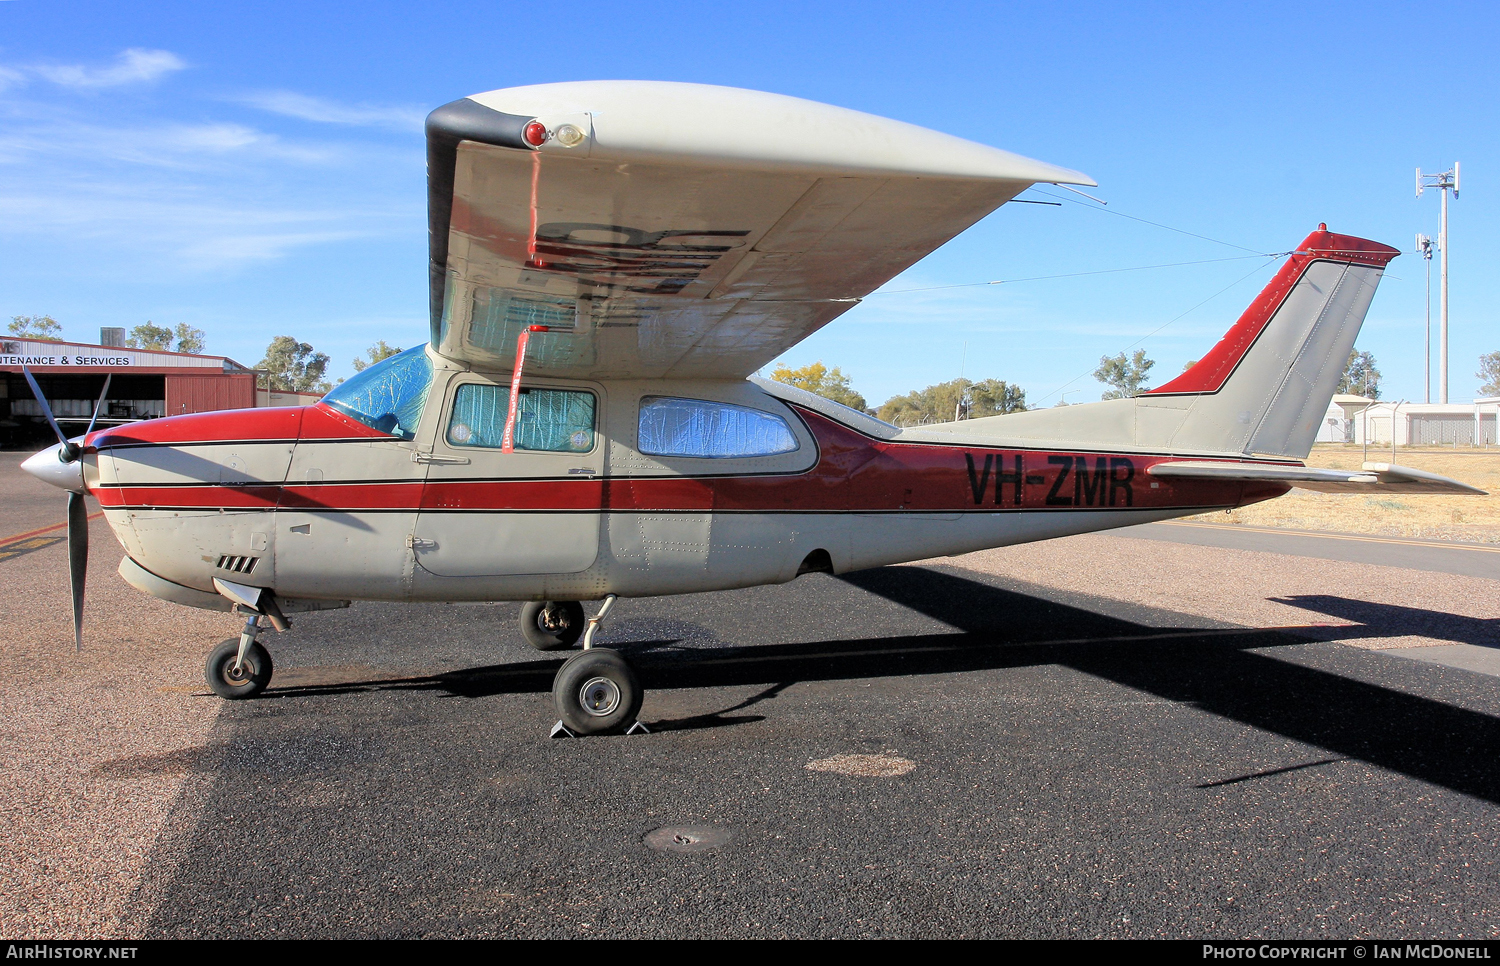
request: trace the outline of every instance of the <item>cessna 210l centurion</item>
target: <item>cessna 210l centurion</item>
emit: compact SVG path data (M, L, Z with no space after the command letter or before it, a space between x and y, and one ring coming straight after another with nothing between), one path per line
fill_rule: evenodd
M1270 499L1292 488L1475 491L1457 482L1379 463L1350 473L1302 466L1393 247L1323 229L1311 233L1217 346L1180 377L1136 398L903 429L753 373L919 259L1036 183L1093 185L1085 175L905 123L784 96L691 84L589 81L492 91L441 106L427 118L432 341L365 369L310 407L188 414L91 432L31 457L25 468L69 491L76 636L80 634L86 530L82 493L94 493L126 554L119 573L141 591L188 606L233 610L246 617L243 633L208 658L207 681L224 698L249 698L267 687L273 662L257 636L297 612L347 606L350 601L524 601L522 632L539 649L584 646L558 670L553 693L562 724L575 735L633 728L643 693L626 659L591 642L615 598L701 592L789 581L802 573L848 571L1166 519ZM580 602L604 601L592 619Z

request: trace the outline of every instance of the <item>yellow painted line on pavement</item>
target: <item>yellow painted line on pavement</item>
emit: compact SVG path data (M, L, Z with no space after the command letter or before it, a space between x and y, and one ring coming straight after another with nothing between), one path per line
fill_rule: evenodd
M1405 538L1395 538L1361 535L1281 529L1277 528L1181 521L1161 521L1167 525L1255 533L1261 533L1360 542L1378 543L1399 546L1411 546L1495 553L1500 553L1500 546L1486 546L1473 544L1427 541Z
M25 540L65 528L67 523L63 522L49 526L28 531L0 539L0 551L15 549L13 545ZM93 520L103 516L103 511L99 511L88 515L87 520Z

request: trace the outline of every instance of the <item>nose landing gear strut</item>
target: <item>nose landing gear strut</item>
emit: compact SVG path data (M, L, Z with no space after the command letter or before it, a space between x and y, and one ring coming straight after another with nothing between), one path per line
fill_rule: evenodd
M273 663L270 654L256 639L264 628L261 620L266 619L277 631L285 631L291 626L270 590L243 586L216 579L215 584L220 593L234 601L234 612L245 616L246 620L239 639L224 641L211 652L205 667L205 677L210 688L220 697L231 700L251 699L265 690L272 677Z
M238 640L226 640L212 651L206 663L205 676L209 687L220 697L231 700L248 699L260 694L268 685L273 673L273 664L270 654L256 639L261 629L261 614L253 613L248 616L243 630Z

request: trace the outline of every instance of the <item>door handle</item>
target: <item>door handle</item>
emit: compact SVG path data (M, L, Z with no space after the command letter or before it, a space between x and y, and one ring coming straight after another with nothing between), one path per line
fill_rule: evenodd
M466 457L440 455L433 453L426 453L413 451L411 457L412 462L420 464L440 464L457 465L470 464L470 459Z

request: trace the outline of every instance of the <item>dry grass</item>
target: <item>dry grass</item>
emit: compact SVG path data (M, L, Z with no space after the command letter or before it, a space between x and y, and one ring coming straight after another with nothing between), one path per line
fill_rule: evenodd
M1362 533L1469 542L1500 543L1500 449L1398 448L1392 461L1390 448L1370 448L1368 460L1394 463L1448 476L1489 491L1489 496L1463 496L1328 494L1295 489L1285 497L1224 513L1203 514L1195 518L1214 522L1296 529ZM1318 445L1306 461L1309 466L1356 470L1366 458L1363 447L1343 445Z

